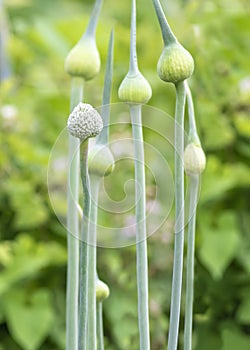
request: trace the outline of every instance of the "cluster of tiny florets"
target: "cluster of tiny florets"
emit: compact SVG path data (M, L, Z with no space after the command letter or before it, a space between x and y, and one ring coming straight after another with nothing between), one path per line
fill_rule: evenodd
M82 141L90 137L94 137L98 135L101 131L103 127L102 119L98 112L89 104L83 103L79 103L73 110L68 119L67 126L69 133L73 136L78 138L82 140Z

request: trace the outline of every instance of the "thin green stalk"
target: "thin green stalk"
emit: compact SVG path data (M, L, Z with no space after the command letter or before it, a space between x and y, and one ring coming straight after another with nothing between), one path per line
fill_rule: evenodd
M186 281L186 296L185 315L184 338L184 350L192 350L192 332L193 312L193 308L194 272L194 262L195 240L196 212L197 199L198 195L199 183L199 175L194 175L190 177L190 201L189 216L190 220L188 226L187 256L187 260Z
M111 91L113 71L113 64L114 42L114 31L112 30L110 34L107 59L105 75L103 95L102 103L101 114L103 121L103 129L96 139L96 145L108 145L109 135L109 129L110 107ZM104 338L103 331L102 302L98 302L97 307L97 350L104 350ZM97 196L96 206L98 206L98 198Z
M136 253L138 308L138 318L140 341L140 350L150 350L150 344L149 322L148 301L148 272L147 249L146 214L146 201L144 157L143 137L141 115L141 108L142 104L147 103L150 98L152 93L150 85L140 72L138 66L136 48L136 1L132 0L131 16L130 49L130 64L129 71L123 80L119 88L118 95L121 100L129 104L132 127L132 131L134 144L135 168L135 177L136 229Z
M89 330L87 325L89 308L89 281L88 281L90 265L89 258L90 260L90 253L88 237L89 227L90 208L89 187L89 179L87 165L88 141L81 144L81 175L83 191L83 215L80 245L79 256L79 311L78 334L78 350L90 350L88 342L89 338L88 334ZM86 37L92 38L95 40L96 29L102 5L103 0L96 0L93 8L88 26L80 41L84 42ZM98 60L94 63L99 65ZM95 74L98 74L94 68Z
M187 81L184 82L185 86L186 93L187 99L188 114L189 118L189 134L192 133L198 134L197 133L197 131L195 119L194 108L192 96L189 86Z
M87 240L88 224L90 208L89 187L89 180L87 168L87 163L88 141L86 141L81 144L80 149L80 153L81 159L80 164L82 185L83 191L83 215L81 231L80 247L79 270L79 320L78 343L78 350L88 350L87 343L87 324L88 302L88 269L89 259L88 242Z
M188 178L190 178L190 199L189 216L190 220L188 224L187 256L186 265L187 263L186 274L186 290L185 313L184 336L184 350L192 350L192 334L193 312L194 276L194 263L195 241L196 213L196 208L198 196L199 182L199 175L193 175ZM193 101L191 92L187 81L185 81L185 87L187 96L187 100L189 123L189 142L195 142L200 143L199 138L197 132L194 109Z
M95 350L96 348L97 327L96 322L96 291L95 287L96 277L96 230L98 207L98 197L100 180L99 177L94 176L90 176L90 194L91 192L90 201L90 210L87 241L88 247L88 285L88 306L87 329L88 329L87 336L87 342L88 346L87 349L91 349Z
M184 235L184 174L183 163L184 141L184 113L186 94L185 86L183 82L176 84L176 97L175 120L175 231L174 254L174 259L172 283L172 288L170 312L170 323L168 339L168 350L176 350L178 343L179 322L180 314L181 295L182 283L183 261Z
M188 113L189 121L189 142L195 142L200 143L199 137L198 136L195 118L194 106L193 101L192 94L187 81L184 82L185 85L187 100Z
M69 164L70 164L68 176L67 204L68 208L67 213L67 235L68 253L67 276L66 307L66 350L77 350L78 328L78 284L79 246L79 222L77 204L78 204L79 186L79 140L69 134ZM84 83L82 78L73 78L71 91L70 106L71 111L83 99L83 87Z
M105 77L103 95L102 103L101 114L103 121L103 129L96 139L96 144L105 145L109 144L108 143L109 135L109 125L110 109L111 89L112 85L113 67L113 63L114 41L114 31L112 30L110 35L108 51L108 55L107 59Z
M132 126L132 130L134 145L135 169L135 191L136 213L136 225L137 271L138 308L139 329L140 337L140 350L150 350L149 320L148 303L148 272L147 249L146 218L146 202L145 185L146 187L145 179L144 156L143 136L142 132L141 113L141 105L131 105L130 110Z
M102 314L103 314L102 302L98 302L97 305L97 350L104 350L104 343L103 326L103 318Z

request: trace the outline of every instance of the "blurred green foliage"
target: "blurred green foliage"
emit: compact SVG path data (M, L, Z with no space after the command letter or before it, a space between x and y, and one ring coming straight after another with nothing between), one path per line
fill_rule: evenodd
M1 10L1 36L5 41L6 56L1 59L1 68L9 69L0 85L0 126L1 130L0 175L0 350L64 350L65 338L65 299L66 243L65 229L58 220L50 205L46 180L47 167L52 146L65 125L69 109L70 80L63 68L65 55L80 37L86 26L93 1L7 0ZM171 25L180 41L193 54L196 64L195 73L190 82L194 96L198 127L207 157L207 168L203 176L197 223L196 262L194 314L194 349L248 350L250 342L250 205L249 201L250 191L250 76L249 69L250 5L248 0L208 0L170 1L162 2ZM99 276L110 286L112 296L104 303L105 341L108 350L138 350L136 281L135 274L135 246L118 249L98 249ZM167 224L149 239L150 310L152 350L162 349L166 343L169 312L173 245L171 217ZM141 70L151 84L154 94L149 104L173 115L174 101L174 88L160 81L156 73L156 66L162 47L159 27L150 0L138 0L138 57ZM105 61L110 28L115 27L115 64L112 102L118 102L117 89L128 68L130 7L127 1L105 0L97 35L102 61ZM93 81L86 84L85 100L94 105L101 105L104 64L102 73ZM112 178L113 184L109 189L114 199L120 184L117 176ZM180 345L182 344L184 307L182 311ZM159 141L160 150L165 157L164 144ZM145 138L150 137L150 132L145 129ZM7 65L3 65L3 59L8 60ZM163 123L158 129L164 129Z

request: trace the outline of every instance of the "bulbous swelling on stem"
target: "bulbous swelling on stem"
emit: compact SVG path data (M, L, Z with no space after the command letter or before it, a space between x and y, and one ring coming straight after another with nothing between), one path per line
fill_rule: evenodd
M139 71L134 74L128 73L122 82L120 86L118 91L118 95L121 101L131 104L144 104L148 102L152 95L152 92L150 84L148 82Z
M102 119L98 112L89 104L83 103L79 103L73 110L70 115L68 119L67 126L69 133L73 136L78 138L83 141L91 137L95 137L102 131L103 125Z
M204 171L206 164L206 158L203 150L199 144L193 143L189 143L185 149L184 154L184 167L186 174L191 176L194 175L199 175Z
M88 156L88 170L90 175L95 175L102 178L103 177L108 175L114 170L115 164L114 158L110 150L107 146L101 145L96 145L89 151Z
M85 81L92 79L99 73L101 64L100 60L100 56L96 45L95 38L90 36L84 36L71 50L68 54L65 61L65 68L66 72L72 76L77 77L82 77Z
M98 279L96 279L96 302L102 302L109 297L110 292L109 287L105 283Z
M167 82L171 82L175 84L179 82L183 81L188 78L193 74L194 68L194 61L191 55L183 46L178 43L175 43L168 45L164 48L157 65L157 71L159 76L162 80Z

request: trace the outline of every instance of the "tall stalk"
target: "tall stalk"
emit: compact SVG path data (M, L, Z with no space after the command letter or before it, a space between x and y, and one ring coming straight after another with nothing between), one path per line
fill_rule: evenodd
M110 108L111 92L113 72L113 66L114 44L114 31L112 30L110 35L106 68L104 85L103 96L102 102L101 115L103 122L104 127L101 133L97 136L96 141L96 146L100 145L101 146L108 146L109 138L109 130ZM96 319L97 325L97 350L104 350L103 327L103 320L102 313L103 308L102 306L103 300L101 301L97 301L97 308L96 313L97 321ZM97 198L96 205L98 205L98 196ZM109 151L104 152L109 154Z
M101 116L103 120L103 125L104 127L101 133L97 136L96 140L96 144L104 145L108 145L109 139L109 129L110 111L111 91L112 85L113 71L114 49L114 30L112 30L110 34L108 52L106 67L104 85L102 103L101 112Z
M187 82L185 82L185 87L187 95L187 99L189 122L189 143L184 152L184 165L186 173L189 177L190 187L190 193L189 214L187 246L186 273L186 290L185 313L184 336L184 350L192 350L192 334L193 312L194 279L194 265L195 243L196 212L196 208L198 199L199 181L199 176L205 167L205 156L200 146L199 138L197 132L194 109L192 95Z
M77 207L79 198L79 150L80 140L69 134L69 152L68 157L70 165L68 175L67 204L68 208L67 213L67 237L68 253L67 276L66 305L66 350L77 350L78 328L78 277L79 255L79 224L78 211ZM83 92L84 80L81 78L73 78L72 83L70 103L70 110L72 111L77 104L83 100Z
M190 177L190 191L189 218L188 229L187 236L188 234L187 243L187 254L186 265L187 263L186 272L186 289L185 312L184 339L184 350L192 350L192 333L193 311L193 303L194 285L193 287L194 279L194 263L195 241L195 237L196 215L196 208L198 195L199 183L199 175L194 175Z
M87 271L88 285L88 306L87 329L87 349L96 349L97 328L96 321L96 288L95 290L96 282L96 229L97 217L98 205L97 207L98 200L99 186L100 182L99 178L94 176L90 176L90 207L89 214L88 233L87 237L88 251L88 267Z
M89 190L89 181L87 167L87 163L88 143L81 143L80 153L81 151L81 162L80 166L81 170L81 179L83 191L83 214L81 231L80 242L79 257L80 255L79 264L79 323L78 346L78 350L87 350L87 326L88 304L88 272L89 256L87 236L88 230L88 224L90 207Z
M180 312L182 281L183 260L184 238L184 172L183 163L184 141L184 115L185 99L186 95L184 83L182 81L176 85L176 97L175 120L175 195L175 229L174 252L174 258L172 282L171 302L170 311L170 323L168 339L168 350L177 350L178 340L179 322Z
M82 222L81 235L77 234L76 237L80 237L80 244L75 242L69 242L69 257L75 256L74 267L70 262L69 273L77 275L73 285L67 287L71 296L75 287L74 297L67 297L70 299L67 314L67 332L69 341L67 341L67 350L87 350L86 344L87 338L88 286L87 276L88 262L88 246L86 240L86 234L88 230L89 206L88 177L86 166L87 166L87 158L88 142L84 142L81 147L82 154L81 157L81 172L83 192L83 218ZM84 81L92 79L97 75L100 69L100 59L98 50L97 50L95 37L97 24L101 9L102 4L102 0L96 0L87 29L78 42L70 51L66 58L65 65L65 69L73 78L80 77ZM74 203L78 203L79 189L78 190L79 178L79 151L80 141L71 137L70 140L70 150L74 145L79 148L76 151L75 163L72 168L72 176L76 177L77 186L74 190ZM72 218L77 216L77 209L73 215L74 206L68 201L68 221L70 222ZM78 324L78 332L75 330L76 326L76 319ZM75 318L72 326L71 322L71 318ZM72 312L76 316L69 316ZM77 311L78 301L79 300L79 309ZM73 335L72 332L71 328L75 329ZM71 304L75 306L71 310ZM78 298L78 286L79 288L79 299ZM78 259L78 269L76 265ZM70 277L68 282L70 284Z
M103 306L102 302L98 302L97 305L97 350L104 350L104 342L103 325Z
M144 152L142 128L141 115L141 105L130 106L130 112L134 145L135 169L135 191L136 213L136 247L137 255L136 259L137 273L138 307L138 314L140 337L140 350L150 350L149 322L148 299L148 272L147 249L146 215L146 193L145 189L146 185L145 180L144 157Z
M86 268L84 265L84 276L80 276L80 292L82 287L86 291L88 290L89 284L88 286L89 271L92 267L92 260L89 264L89 255L91 258L91 255L88 251L89 246L88 241L90 240L89 235L89 226L91 223L88 216L84 215L90 212L89 206L90 201L89 190L89 180L87 163L88 145L86 141L89 137L95 137L100 133L103 127L102 118L94 108L90 104L79 103L73 110L68 118L67 127L70 134L75 137L80 139L81 143L80 148L80 164L84 203L82 230L81 243L86 242L83 247L86 248L83 255L84 263L86 263ZM84 319L86 326L87 314L89 310L88 300L89 296L88 294L84 296L83 305L79 304L85 312ZM86 338L83 338L84 342L78 345L80 350L82 345L89 349L88 344L86 344ZM85 333L87 337L87 327L81 331ZM86 282L82 285L83 278L86 278ZM78 335L80 339L80 329Z
M124 102L129 103L134 145L135 182L136 222L136 255L137 277L138 311L138 321L140 340L140 350L150 350L149 314L148 307L148 270L147 247L146 214L146 199L144 157L144 152L142 126L141 115L142 104L146 103L151 98L151 88L149 84L139 71L137 62L136 43L136 1L132 0L131 19L130 46L130 60L129 71L120 86L119 91L119 98Z
M174 84L176 89L175 124L174 147L175 145L175 224L174 255L171 298L170 313L170 323L168 337L168 350L176 350L178 345L179 322L182 286L183 262L184 238L184 169L183 165L184 143L184 112L186 96L185 80L192 75L194 68L194 64L193 59L189 52L180 44L174 35L166 19L159 0L153 0L154 6L161 29L164 44L164 48L158 62L157 71L160 78L164 81L169 82Z
M80 309L83 313L79 317L79 327L85 327L80 335L79 333L79 349L96 349L97 344L104 343L102 339L97 341L97 316L100 316L96 308L96 231L97 221L99 184L102 177L108 175L113 169L113 156L105 144L108 140L109 108L102 108L102 118L98 115L102 123L105 127L96 139L95 147L88 149L87 142L82 142L81 147L81 174L84 198L84 205L82 230L82 234L80 246L81 267L80 282ZM103 103L108 105L110 101L110 96L112 76L113 52L113 30L110 37L109 49L106 72ZM92 111L89 116L89 128L95 127Z

